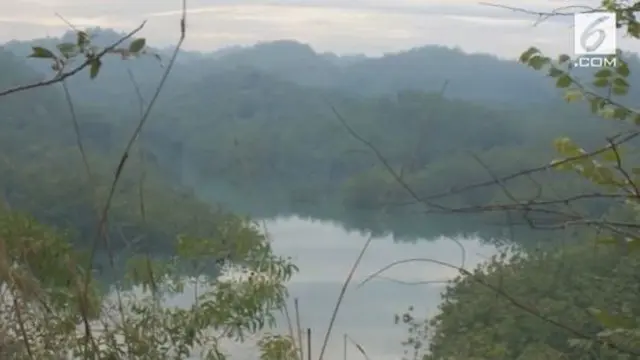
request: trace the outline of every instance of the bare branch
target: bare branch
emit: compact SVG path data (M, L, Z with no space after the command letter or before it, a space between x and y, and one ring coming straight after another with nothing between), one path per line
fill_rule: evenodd
M146 172L144 148L141 143L139 146L140 168L140 174L138 190L139 194L139 202L140 210L143 221L146 221L146 214L144 196L144 181L146 177ZM142 93L138 84L130 68L127 68L128 75L136 93L140 109L140 117L144 116L144 108L145 110L144 99ZM140 134L140 141L138 142L142 143L142 137Z
M535 26L555 16L572 16L577 13L591 13L599 11L602 11L602 7L595 8L590 6L582 5L570 5L557 8L551 11L535 11L528 9L498 4L483 2L478 3L484 6L499 8L508 10L519 13L536 16L538 18L533 25Z
M456 270L461 274L469 278L475 282L489 289L509 301L514 306L532 315L541 320L564 330L579 338L593 341L599 344L613 348L621 352L636 356L640 356L640 352L634 349L628 348L622 345L609 342L594 336L591 336L546 316L542 315L535 307L525 304L516 299L501 288L489 283L477 275L461 267L456 266L446 262L428 258L414 258L396 261L384 267L365 278L357 287L361 287L381 274L394 267L402 264L420 262L424 262L436 264L445 267Z
M143 21L139 26L117 41L106 47L95 55L95 57L85 60L82 64L71 70L59 73L51 79L25 85L21 85L10 89L0 91L0 97L19 92L50 85L60 82L78 73L84 69L97 59L100 59L108 53L112 52L115 48L139 32L145 25L147 21Z
M81 155L84 167L87 174L88 180L92 188L92 191L96 191L94 177L92 173L82 139L80 132L80 129L74 105L69 91L65 80L61 81L62 87L64 91L65 97L70 113L73 127L76 139L76 144L78 148Z
M73 30L73 31L77 32L80 30L70 22L60 14L56 12L55 15L59 18Z
M610 148L614 154L616 163L615 167L624 177L626 181L626 185L631 186L633 190L631 192L635 198L640 198L640 191L638 187L628 172L624 169L619 151L617 144L613 143L611 139L607 139L608 143L610 144Z
M322 360L327 347L331 332L340 306L344 297L346 291L350 282L362 259L373 239L373 237L371 234L361 250L348 275L343 285L340 293L334 310L331 317L328 328L325 334L324 341L322 347L320 351L319 360Z
M609 150L609 147L604 147L593 151L584 153L580 155L566 158L556 162L524 170L492 180L477 183L458 188L453 188L448 191L420 198L420 202L425 201L431 201L451 196L451 195L460 194L471 190L489 186L496 185L500 182L505 183L508 181L525 176L553 169L553 168L579 160L590 158L603 153ZM640 131L635 130L629 132L618 134L611 139L612 143L618 146L628 142L636 138L640 135Z
M186 36L186 0L182 0L182 17L180 21L180 37L164 73L155 92L149 102L144 113L140 119L121 156L112 181L107 199L102 212L99 224L99 230L103 238L106 233L106 227L108 219L108 214L115 191L125 165L129 157L130 152L142 129L148 119L152 109L155 104L174 65L183 43ZM94 246L92 252L94 255L96 246Z
M376 156L388 172L394 179L414 200L424 204L428 208L430 207L435 208L441 211L452 211L452 209L446 207L432 202L428 200L421 199L417 194L402 178L393 168L383 154L369 141L360 136L347 122L341 114L337 111L335 107L329 104L334 114L338 120L351 136L369 148ZM461 243L457 239L451 238L452 241L457 244L461 251L461 266L464 266L466 259L466 251Z

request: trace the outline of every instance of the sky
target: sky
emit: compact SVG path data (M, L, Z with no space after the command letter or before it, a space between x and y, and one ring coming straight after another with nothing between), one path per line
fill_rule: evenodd
M573 39L571 17L559 16L536 25L537 16L492 5L512 6L533 11L549 11L571 5L598 5L598 0L569 1L562 0L486 0L489 4L471 0L188 0L188 34L184 47L189 50L210 51L233 45L249 45L257 42L284 39L294 39L311 45L316 51L343 54L362 53L373 56L405 50L417 46L436 44L460 48L468 52L484 52L510 58L516 57L530 46L537 46L547 54L572 53ZM150 45L160 47L172 45L177 41L181 0L0 0L0 43L15 39L22 40L60 35L70 28L56 15L56 12L77 27L101 27L129 31L146 19L148 23L140 34L148 39ZM618 46L626 50L639 51L640 46L627 39L620 39Z

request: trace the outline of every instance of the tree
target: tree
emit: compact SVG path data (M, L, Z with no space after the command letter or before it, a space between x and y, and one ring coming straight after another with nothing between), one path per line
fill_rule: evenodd
M87 253L78 252L70 245L69 238L57 230L40 224L30 216L11 210L0 212L0 286L3 290L1 299L0 352L6 359L59 359L72 357L86 359L185 359L195 355L208 359L225 358L219 341L223 336L241 341L248 332L254 334L274 324L273 313L283 309L287 295L285 283L297 269L290 261L273 254L269 240L257 225L246 219L226 214L217 219L215 233L195 231L192 235L180 235L175 243L177 254L166 261L155 260L148 256L139 255L129 261L126 279L113 285L115 296L107 297L93 272L97 242L103 242L109 255L109 266L116 267L108 232L108 213L114 201L116 189L140 132L174 62L186 33L186 2L183 2L183 14L180 24L180 40L167 66L155 95L144 109L137 126L120 158L114 177L108 185L99 187L91 167L90 155L83 143L75 113L75 108L65 84L66 80L87 68L92 79L99 75L103 57L117 54L124 59L144 55L147 51L145 39L139 38L128 41L144 24L111 45L101 48L92 44L90 33L77 30L75 42L57 44L56 51L42 47L34 47L31 57L49 60L56 75L51 79L1 90L0 97L57 84L62 84L73 122L78 150L81 154L88 188L85 212L96 214L98 236ZM269 335L260 342L264 359L297 358L298 353L283 349L295 348L292 338ZM183 292L188 281L193 281L194 305L185 309L166 306L163 301L166 297ZM189 280L182 276L186 263L198 275L213 268L215 272ZM141 287L140 296L122 290ZM142 222L157 209L146 214L141 203ZM80 65L72 66L80 58Z
M555 147L562 157L548 164L499 177L478 159L493 179L429 196L411 196L433 212L508 212L533 229L577 229L580 242L567 249L557 248L536 253L516 251L511 257L505 253L471 272L458 268L462 275L448 285L439 314L431 320L415 319L409 311L403 315L403 322L409 325L410 338L407 342L416 358L421 356L425 359L632 359L640 357L640 338L637 279L640 236L637 226L640 196L637 183L640 172L635 156L624 155L623 148L630 149L640 132L635 129L604 139L607 144L588 151L565 136L556 140ZM636 125L640 124L640 112L625 104L624 95L628 94L630 69L621 52L616 55L617 66L596 71L591 85L582 84L572 73L571 58L564 54L555 60L545 56L536 48L529 48L519 60L536 70L544 70L565 93L565 100L569 102L585 100L593 113L611 121L630 121ZM512 180L549 170L570 171L594 184L595 191L575 194L559 194L551 199L540 194L525 199L512 191ZM504 201L483 206L449 207L436 203L437 199L489 186L499 187L504 195ZM598 9L617 13L618 26L635 39L640 38L640 27L634 15L640 4L605 0ZM598 216L585 211L589 203L606 203L609 209ZM409 185L389 167L395 180L413 194ZM547 14L536 13L540 18L567 15L562 10Z

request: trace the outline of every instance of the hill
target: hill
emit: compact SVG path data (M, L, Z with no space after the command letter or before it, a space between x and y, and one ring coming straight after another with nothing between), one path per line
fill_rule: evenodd
M407 196L388 175L370 149L349 134L332 109L341 114L350 126L384 155L390 165L402 173L423 193L434 193L472 180L483 181L488 177L469 154L482 157L501 174L550 161L554 155L548 144L560 134L574 137L588 147L602 144L603 135L620 130L623 125L603 122L584 109L569 108L556 98L549 79L513 61L441 47L425 47L376 58L317 53L309 46L288 39L249 47L235 47L211 54L188 55L176 65L143 133L145 148L165 178L180 184L186 172L197 180L230 182L235 186L265 191L274 186L285 189L291 202L317 202L327 198L338 199L347 206L359 208L379 207L384 202L407 202ZM94 82L83 73L68 83L73 100L81 104L82 126L88 141L106 155L118 148L116 138L131 131L140 112L136 87L140 88L143 99L148 100L157 83L162 69L157 60L150 56L127 62L115 57L105 60L104 70ZM97 43L109 44L119 36L116 32L93 30ZM463 203L492 201L498 192L487 192L460 199ZM20 58L21 65L44 71L42 61ZM30 44L14 42L7 47L15 53L29 48ZM57 39L40 39L30 43L51 46ZM448 84L445 94L440 93L445 80Z
M103 206L113 178L113 172L121 154L123 144L131 129L110 122L113 113L105 113L85 103L75 101L74 109L87 156L91 179L85 168L77 146L77 139L73 129L73 116L59 86L50 86L7 95L0 99L0 112L3 120L0 124L0 201L4 207L29 213L48 224L74 231L76 243L85 246L90 244L95 235L97 220L96 206ZM123 175L114 197L110 218L113 245L118 248L134 246L141 248L151 243L128 244L131 239L142 237L154 240L154 251L161 253L170 251L175 235L187 229L195 234L212 234L215 222L223 217L195 198L191 191L179 185L161 165L162 161L154 161L153 151L141 148L146 159L143 167L137 148ZM36 81L42 77L25 64L23 60L5 51L0 50L0 89ZM141 177L141 168L145 173L145 179ZM140 209L146 204L146 212Z

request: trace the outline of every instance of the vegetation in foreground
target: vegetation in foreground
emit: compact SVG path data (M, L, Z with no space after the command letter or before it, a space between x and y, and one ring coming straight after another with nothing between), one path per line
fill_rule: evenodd
M500 186L506 198L498 208L502 211L520 213L531 227L542 231L557 227L579 234L579 243L566 244L559 236L553 249L506 252L479 266L472 272L461 269L461 274L447 286L437 316L426 319L417 319L413 307L396 321L405 323L409 331L405 357L439 360L510 359L636 359L640 357L640 313L637 275L640 268L640 238L637 225L640 196L637 185L639 170L632 161L628 162L630 148L626 144L640 134L636 129L606 139L607 146L589 152L566 137L557 138L555 145L562 158L554 160L549 166L556 171L572 171L596 186L596 190L577 194L563 193L558 199L550 201L539 197L524 198L510 191L503 179L494 178L496 185ZM565 93L565 100L569 102L586 101L592 112L610 121L629 121L637 126L640 122L640 112L617 102L616 96L628 93L630 69L627 63L620 61L616 68L599 69L590 85L579 82L567 68L571 60L566 54L555 60L545 56L537 48L529 48L519 59L534 69L545 71ZM640 29L631 9L636 7L613 1L604 1L601 8L618 13L619 26L635 39L640 37ZM586 199L611 203L611 211L596 217L582 210L589 206L576 204ZM590 87L607 89L609 96L601 96ZM468 211L492 211L496 208L479 206Z
M146 173L122 175L132 147L124 151L112 180L107 176L109 168L100 162L108 153L84 147L73 102L66 87L65 71L73 71L74 59L86 64L92 79L99 74L102 55L121 54L136 56L145 52L145 39L134 39L124 48L94 48L86 32L78 31L75 42L58 44L58 54L41 47L34 47L32 57L49 60L58 72L54 81L63 87L74 132L66 137L55 125L47 124L48 117L61 110L55 101L47 103L46 95L60 95L35 85L35 96L43 96L34 113L24 112L30 104L19 101L20 84L4 94L2 105L13 133L3 133L3 210L0 214L0 274L2 291L0 337L0 354L3 359L167 359L184 359L196 356L206 359L225 358L220 339L242 340L247 334L255 334L274 325L274 313L284 307L287 293L285 283L297 269L288 260L275 255L265 234L251 221L226 213L217 213L166 183L152 181L150 189L143 180ZM115 248L132 247L135 253L144 254L152 247L167 249L164 258L138 255L128 260L124 277L105 292L95 273L97 249L107 252L111 269L115 266L111 237L116 235L122 239ZM260 343L264 358L275 358L293 344L291 338L267 334ZM166 307L166 297L185 291L186 286L193 291L193 305L186 308ZM46 222L62 227L72 225L76 231L72 238L20 211L26 209ZM18 141L49 129L54 136L28 147ZM13 85L15 72L1 80ZM109 224L107 215L112 208L115 222ZM74 144L80 159L68 150ZM136 166L142 170L143 151ZM188 272L199 276L185 277L185 266ZM80 166L74 166L71 158L77 159ZM92 155L98 156L98 161L89 161ZM43 179L45 173L55 177Z
M273 325L273 313L283 309L287 297L285 283L297 268L272 252L268 239L250 221L225 213L210 218L205 206L169 184L156 184L157 198L181 204L203 217L196 220L188 214L174 222L175 213L167 213L165 203L130 202L134 195L146 199L141 174L120 175L131 154L126 151L118 163L116 178L102 185L94 179L109 179L95 174L85 162L73 170L50 157L68 158L70 153L50 151L79 145L79 130L33 147L22 148L9 134L4 137L7 156L2 169L7 209L0 214L0 271L3 301L0 351L9 359L58 359L70 355L85 359L145 359L186 358L197 353L208 359L223 358L221 339L225 337L239 340ZM533 198L523 183L507 186L499 175L492 175L497 189L486 199L478 192L448 211L486 212L499 210L514 213L534 228L577 227L580 243L537 252L519 250L492 259L472 272L465 271L447 287L438 316L420 321L409 312L401 317L410 328L407 356L426 359L598 359L625 360L639 357L637 268L638 264L637 205L639 197L633 156L620 151L639 133L635 131L606 139L608 147L590 153L567 138L557 139L556 148L564 158L553 163L552 170L576 172L583 178L553 199L538 191ZM532 68L548 72L569 101L586 100L595 114L614 120L640 119L640 113L619 103L613 97L629 93L629 65L621 60L617 69L604 69L595 74L594 87L610 89L611 97L587 89L566 71L567 57L563 56L556 61L543 56L537 49L530 49L520 58ZM147 242L159 239L175 254L163 262L148 256L135 257L129 264L126 279L115 284L115 298L106 297L93 274L93 252L98 245L112 251L109 239L120 234L123 246L144 240L128 241L134 236L148 236ZM383 171L376 169L349 175L345 187L354 204L378 204L379 189L387 189L384 199L398 184L410 189L438 176L420 172L438 170L438 162L421 163L410 156ZM115 222L96 237L104 242L94 242L90 225L74 236L88 249L86 253L71 245L70 238L18 211L30 210L40 219L58 225L95 224L104 219L96 209L114 207ZM291 336L268 335L260 343L264 359L298 359L300 344ZM194 305L188 309L161 307L164 297L183 291L186 285L180 269L187 264L196 275L212 268L216 270L194 281ZM57 47L64 58L86 58L92 78L101 70L83 32L78 32L75 44ZM22 167L32 159L64 167L57 187L40 189L33 186L39 168ZM632 37L640 37L632 6L605 0L603 7L619 12L620 24ZM23 134L47 124L35 122L14 108L8 121ZM400 99L417 113L421 113L422 95L406 93ZM104 149L80 149L84 161L88 155L105 158L113 151L108 141ZM64 177L86 171L86 183L78 182L71 189ZM146 46L140 38L125 45L128 53L140 53ZM34 57L60 60L56 56L34 47ZM56 201L73 196L54 192L62 189L74 193L77 204ZM141 296L131 298L121 290L141 286ZM564 175L549 175L544 185L556 185ZM8 108L29 105L12 100L1 103ZM583 199L595 199L598 203L577 205ZM407 199L432 206L418 196ZM397 167L410 176L394 176ZM390 198L406 199L399 191ZM72 124L78 123L70 105ZM493 145L481 150L499 152ZM115 188L121 201L110 195ZM38 197L24 196L42 191ZM362 104L353 102L351 110ZM188 202L172 201L184 197ZM164 171L159 165L152 171Z

